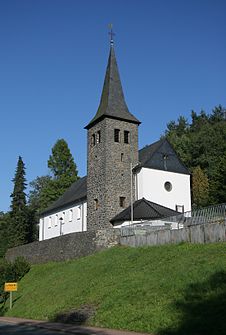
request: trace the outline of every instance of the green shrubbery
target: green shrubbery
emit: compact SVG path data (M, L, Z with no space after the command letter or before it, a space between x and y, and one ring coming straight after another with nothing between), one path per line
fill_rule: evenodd
M5 259L1 259L0 262L0 303L5 303L6 300L8 296L8 292L4 292L4 286L5 282L16 282L20 280L30 269L30 265L29 264L24 258L20 257L17 257L15 261L11 263L6 261Z

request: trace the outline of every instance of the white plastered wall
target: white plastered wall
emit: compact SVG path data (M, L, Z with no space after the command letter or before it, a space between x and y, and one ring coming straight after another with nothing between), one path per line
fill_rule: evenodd
M148 200L172 209L176 211L176 205L180 206L184 206L184 211L191 211L191 204L190 181L190 175L158 170L146 168L142 168L136 176L136 199L144 198ZM172 191L167 191L164 186L164 185L168 180L172 185Z
M74 206L67 207L59 211L53 212L47 215L40 218L39 225L39 241L48 239L62 235L71 233L76 232L87 231L87 202L85 201L79 203Z

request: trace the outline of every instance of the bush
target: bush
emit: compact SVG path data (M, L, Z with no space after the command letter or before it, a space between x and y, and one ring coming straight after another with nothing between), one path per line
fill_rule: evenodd
M17 257L12 265L13 270L14 274L15 281L19 281L25 274L29 272L30 268L30 264L22 257Z
M5 282L16 282L20 280L25 274L29 272L30 268L30 264L22 257L17 257L13 263L8 262L4 259L0 260L0 303L4 303L6 300L8 296L8 292L4 292L4 286Z

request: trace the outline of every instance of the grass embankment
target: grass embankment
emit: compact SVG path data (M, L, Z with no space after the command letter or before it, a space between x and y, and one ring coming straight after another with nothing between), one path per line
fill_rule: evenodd
M220 242L219 244L197 245L190 245L186 244L138 248L117 247L77 260L59 263L32 266L31 271L20 281L19 290L14 296L14 307L9 311L4 315L37 319L54 319L57 313L87 306L97 309L95 315L88 321L90 325L147 332L158 334L226 334L225 312L226 304L226 265L226 244Z

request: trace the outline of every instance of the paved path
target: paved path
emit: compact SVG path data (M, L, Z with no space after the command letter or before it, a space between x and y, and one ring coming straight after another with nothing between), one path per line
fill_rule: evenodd
M63 332L65 334L88 335L148 335L143 333L137 333L128 331L124 331L101 328L92 327L78 326L70 324L55 323L51 322L33 320L10 317L0 317L0 334L9 335L13 334L18 335L22 334L25 335L40 335L52 335L59 334L59 332Z

